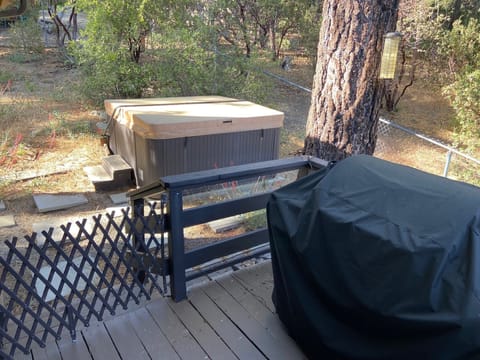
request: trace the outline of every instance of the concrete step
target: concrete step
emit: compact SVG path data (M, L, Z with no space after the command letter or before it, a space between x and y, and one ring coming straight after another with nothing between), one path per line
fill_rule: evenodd
M110 155L102 159L101 165L85 167L84 170L97 191L110 191L121 188L128 187L133 185L132 178L133 180L133 170L120 155Z
M119 155L110 155L102 159L102 165L106 170L110 174L113 176L114 182L119 187L124 187L133 185L133 170L127 162Z
M91 182L95 185L96 183L103 182L113 181L113 176L107 172L103 166L101 165L94 165L96 166L92 166L84 167L84 170L88 177Z
M126 174L131 177L132 169L128 163L119 155L111 155L102 158L102 165L109 174L113 177L118 176L122 176Z

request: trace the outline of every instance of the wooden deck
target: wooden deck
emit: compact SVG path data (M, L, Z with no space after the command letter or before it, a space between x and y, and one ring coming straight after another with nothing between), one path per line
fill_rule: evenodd
M33 347L31 355L18 354L18 359L53 360L94 360L181 359L300 359L306 358L286 332L275 311L271 298L273 282L270 260L259 264L219 276L194 285L189 289L188 300L176 304L170 298L157 298L131 311L92 325L77 332L77 341L73 343L66 332L62 340L49 343L47 348Z

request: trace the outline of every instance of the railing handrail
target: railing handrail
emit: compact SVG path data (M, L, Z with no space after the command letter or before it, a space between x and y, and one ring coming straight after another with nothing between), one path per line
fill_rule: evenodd
M171 295L176 302L186 298L186 281L202 275L205 271L187 274L188 269L195 268L220 258L241 252L243 255L214 266L207 271L218 270L235 262L239 262L251 257L253 253L258 255L269 251L268 244L268 231L265 227L247 232L221 241L208 244L185 252L185 245L184 228L194 225L202 224L208 221L246 213L265 208L268 201L269 191L228 200L192 207L184 208L183 199L184 192L199 187L275 174L304 168L311 169L322 169L330 164L326 161L308 155L260 162L176 175L166 176L151 184L129 193L130 201L136 206L141 206L146 197L160 191L167 194L167 212L165 220L165 229L168 233L168 271L170 278ZM257 249L252 253L253 248Z
M211 185L236 180L240 180L263 175L273 174L282 171L287 171L297 169L304 166L309 166L313 168L321 168L327 166L329 162L310 156L305 156L301 156L258 162L221 168L205 170L174 175L168 175L152 183L135 190L128 192L127 195L131 201L142 199L148 196L167 190L174 190L191 189L207 185Z

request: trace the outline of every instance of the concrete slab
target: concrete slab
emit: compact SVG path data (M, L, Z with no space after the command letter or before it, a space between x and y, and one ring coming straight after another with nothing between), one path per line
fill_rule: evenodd
M225 232L234 229L238 227L243 223L244 219L245 218L241 215L236 215L231 217L220 219L213 221L209 222L208 224L212 230L213 230L217 233Z
M122 204L127 204L128 200L125 192L123 192L121 193L113 194L109 195L110 198L115 205Z
M13 215L2 215L4 216L0 216L0 228L3 228L16 226L16 223Z
M3 200L0 200L0 211L2 211L6 210L6 206Z
M73 207L88 203L88 201L86 197L82 195L34 195L33 197L36 205L40 213L70 208Z
M57 271L53 272L51 281L49 282L55 290L59 290L61 282L61 278L58 272L65 276L72 284L78 275L78 272L73 267L69 267L68 271L65 275L67 263L66 261L60 261L57 265L58 273ZM46 286L45 282L40 278L35 281L35 288L40 297L44 293ZM52 266L45 266L40 269L40 273L48 280L52 271ZM89 277L92 271L92 267L86 261L83 266L82 273L87 277ZM82 291L86 286L86 282L80 277L75 290ZM64 296L68 295L71 291L71 289L65 282L60 293ZM55 299L56 295L52 290L48 290L46 294L45 300L48 301ZM83 257L78 257L72 260L75 265L80 266ZM93 284L98 284L99 278L97 274L93 274Z
M45 221L33 223L32 227L32 231L37 233L36 241L37 245L42 246L46 242L46 237L41 233L44 231L48 232L50 228L53 228L52 239L57 242L59 242L62 240L64 233L60 226L67 225L70 221L71 225L69 233L76 239L79 234L80 228L75 224L76 219L57 219L53 220ZM94 223L92 219L88 219L85 226L88 233L93 229ZM81 238L84 239L84 234L82 234Z
M155 238L157 239L157 242L154 241L152 240L151 242L150 239L150 235L145 235L144 238L145 243L148 244L148 248L151 249L153 249L157 247L157 243L158 243L159 247L160 245L161 234L155 234ZM165 249L167 249L168 243L168 233L165 233L164 236L164 243ZM133 247L133 240L129 242Z
M126 205L117 205L119 206L107 207L105 210L106 213L111 214L113 213L115 218L123 216L123 214L122 210L125 210L129 207Z

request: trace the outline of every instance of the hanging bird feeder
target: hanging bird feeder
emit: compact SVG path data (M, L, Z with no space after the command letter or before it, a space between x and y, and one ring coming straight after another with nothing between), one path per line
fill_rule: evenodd
M400 42L402 35L398 32L390 32L385 35L382 56L381 61L380 74L379 79L392 79L395 77L395 73L397 62L397 58L399 47Z

